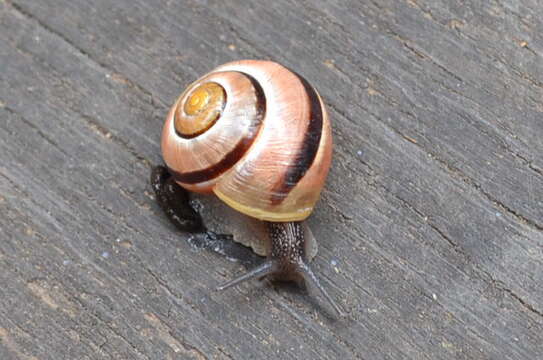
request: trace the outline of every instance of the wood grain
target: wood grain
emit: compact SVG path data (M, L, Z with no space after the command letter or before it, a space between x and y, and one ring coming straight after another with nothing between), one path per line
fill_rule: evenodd
M543 36L543 3L536 1L385 0L355 1L167 1L0 0L0 359L339 359L537 359L543 352ZM330 108L335 144L334 158L328 184L309 223L320 244L314 267L331 293L350 312L346 320L334 321L320 299L313 299L295 287L250 283L221 294L211 290L240 270L241 266L206 251L196 251L168 222L155 203L147 180L151 164L161 162L159 144L162 123L170 105L189 82L223 62L246 58L272 59L294 69L315 86ZM214 221L234 228L242 225L237 217L222 214ZM217 205L213 199L198 199L211 214Z

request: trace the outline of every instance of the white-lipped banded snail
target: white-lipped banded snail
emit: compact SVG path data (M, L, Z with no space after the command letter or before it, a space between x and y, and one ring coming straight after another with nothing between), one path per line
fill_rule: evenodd
M301 280L320 292L341 316L342 311L321 285L309 265L316 252L316 242L310 230L303 221L309 216L318 200L330 167L332 152L332 138L329 118L323 101L314 88L301 76L274 62L255 60L242 60L221 65L191 84L178 99L169 112L162 133L162 152L166 167L155 168L151 180L159 202L173 222L184 230L202 230L202 225L197 214L178 205L189 197L174 188L176 184L189 191L214 194L230 207L252 218L265 229L267 235L243 242L258 254L267 257L266 261L251 271L218 287L222 290L250 279L268 276L283 280Z

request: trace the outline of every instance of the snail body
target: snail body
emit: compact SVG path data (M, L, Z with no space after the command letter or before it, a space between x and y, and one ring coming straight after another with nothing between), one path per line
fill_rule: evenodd
M235 238L267 258L264 264L217 288L222 290L246 280L267 275L283 280L301 280L319 290L339 314L343 313L320 284L308 264L317 251L316 242L310 230L303 221L310 215L320 195L331 163L332 139L328 115L322 100L314 88L302 77L273 61L243 60L221 65L191 84L181 95L171 109L164 125L161 144L164 161L173 181L188 191L203 193L213 193L229 207L252 218L254 237Z

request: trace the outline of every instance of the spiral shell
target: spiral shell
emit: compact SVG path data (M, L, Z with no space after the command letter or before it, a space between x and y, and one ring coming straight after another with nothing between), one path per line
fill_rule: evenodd
M282 66L271 61L243 60L222 65L191 84L175 103L169 113L164 126L162 137L162 151L165 162L177 183L189 190L197 192L213 192L228 205L240 212L258 219L270 221L299 221L308 217L318 199L330 166L332 147L331 131L327 112L320 96L303 78Z

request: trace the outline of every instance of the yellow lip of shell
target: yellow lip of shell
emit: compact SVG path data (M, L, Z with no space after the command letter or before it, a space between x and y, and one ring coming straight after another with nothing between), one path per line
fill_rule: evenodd
M224 88L218 84L213 82L209 82L199 85L187 94L187 100L180 102L175 112L175 116L174 125L177 133L183 137L189 138L197 136L208 130L219 118L226 102L226 96Z
M311 213L313 209L313 206L309 206L305 208L301 208L293 207L295 210L284 212L279 212L275 209L266 210L244 205L225 195L216 188L212 190L222 201L232 208L251 217L266 221L279 222L301 221L307 218Z

